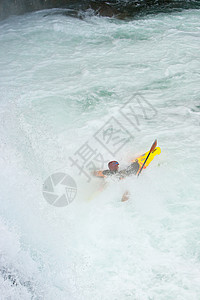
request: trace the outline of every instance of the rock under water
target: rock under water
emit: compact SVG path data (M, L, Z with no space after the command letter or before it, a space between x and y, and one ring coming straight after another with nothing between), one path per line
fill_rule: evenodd
M101 0L39 0L0 0L0 20L4 19L11 15L17 15L29 12L46 9L57 8L66 8L75 10L74 16L78 16L80 10L85 11L92 9L94 13L101 16L110 17L116 17L121 19L133 17L138 14L154 13L175 10L185 9L200 8L200 1L196 0L186 1L188 0L137 0L123 1L111 0L109 1Z

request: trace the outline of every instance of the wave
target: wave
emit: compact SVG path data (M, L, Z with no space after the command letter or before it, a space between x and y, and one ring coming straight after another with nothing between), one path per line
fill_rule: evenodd
M22 246L18 234L13 230L8 229L7 223L5 226L4 221L0 220L0 242L1 246L0 261L0 277L1 295L5 300L7 295L16 299L20 299L20 296L24 298L30 298L36 296L35 290L37 283L37 279L36 281L38 271L37 268L36 263L33 261L28 252L22 250Z

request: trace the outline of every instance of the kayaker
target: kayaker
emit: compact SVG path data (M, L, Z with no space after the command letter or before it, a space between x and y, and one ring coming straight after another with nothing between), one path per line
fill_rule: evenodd
M117 179L122 179L126 177L131 175L135 175L139 176L142 170L146 168L153 159L154 157L155 156L161 153L161 149L158 147L156 148L157 144L157 140L155 140L150 149L151 150L147 152L135 159L126 169L119 171L119 163L116 161L110 161L108 164L108 170L100 171L94 171L93 175L100 178L104 178L112 176L119 178ZM122 197L122 201L126 201L129 199L130 193L127 191L125 191ZM151 156L149 160L149 158L150 154Z
M140 167L138 161L134 162L129 166L127 168L120 171L119 170L119 163L116 161L110 161L108 164L108 166L109 170L106 170L102 171L102 174L107 177L107 176L111 176L115 175L115 176L120 178L121 179L125 178L126 176L135 175L136 175Z
M107 177L114 176L118 178L118 179L122 179L133 174L136 175L138 171L140 166L138 162L137 161L133 162L130 166L129 165L126 169L119 171L119 163L116 161L110 161L108 164L108 170L105 170L101 172L98 171L94 174L98 177ZM125 191L121 199L122 202L124 202L128 200L130 196L130 195L129 191Z

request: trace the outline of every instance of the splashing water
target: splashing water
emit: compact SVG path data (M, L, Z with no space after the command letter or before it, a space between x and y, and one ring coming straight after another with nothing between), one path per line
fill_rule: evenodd
M63 299L200 299L199 196L199 170L198 149L200 145L199 132L199 97L200 43L199 10L169 14L160 14L126 22L112 19L87 16L82 20L64 16L39 12L19 17L12 17L0 23L0 104L1 108L0 129L1 200L0 213L0 281L2 299ZM89 197L99 185L98 180L87 183L84 174L79 175L75 166L71 168L69 158L87 141L105 156L106 161L116 159L120 161L120 166L127 165L130 159L148 150L156 137L162 152L141 175L139 179L131 177L121 182L110 182L106 189L88 201ZM47 177L57 172L71 173L77 184L78 192L76 199L66 207L58 208L47 203L42 194L42 184ZM94 135L112 116L129 129L133 138L114 157L104 148L94 140ZM149 119L141 118L138 131L120 114L120 108L136 93L141 94L156 111L155 116ZM132 195L127 203L120 202L123 192L127 188Z

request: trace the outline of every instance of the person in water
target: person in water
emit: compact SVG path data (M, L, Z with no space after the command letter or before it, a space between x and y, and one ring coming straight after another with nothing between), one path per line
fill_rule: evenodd
M107 176L111 176L115 175L121 179L131 175L136 175L138 172L140 166L138 162L137 161L133 162L130 166L129 165L126 169L119 171L119 163L116 161L110 161L108 164L108 166L109 170L106 170L102 171L102 174L107 177Z
M94 174L95 176L100 177L109 177L113 176L119 179L123 179L126 177L134 174L135 175L138 173L140 165L139 164L137 161L133 162L130 166L129 165L126 169L119 171L119 163L116 161L110 161L108 164L108 170L100 171L95 171ZM130 195L129 191L125 191L121 199L122 202L124 202L128 200L130 196ZM105 187L105 183L103 187L104 189Z

